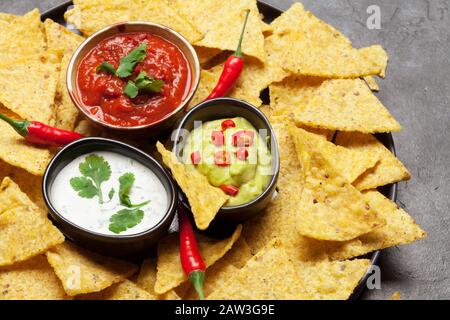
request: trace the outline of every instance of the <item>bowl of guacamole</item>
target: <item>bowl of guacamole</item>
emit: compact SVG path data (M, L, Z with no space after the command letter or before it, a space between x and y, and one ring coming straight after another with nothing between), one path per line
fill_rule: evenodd
M196 170L205 176L210 184L221 189L230 197L218 213L213 223L217 224L232 223L240 223L261 212L270 202L274 196L279 170L279 159L278 148L274 132L268 120L262 112L247 102L231 98L219 98L203 102L190 110L180 122L175 133L173 150L179 160L191 170Z

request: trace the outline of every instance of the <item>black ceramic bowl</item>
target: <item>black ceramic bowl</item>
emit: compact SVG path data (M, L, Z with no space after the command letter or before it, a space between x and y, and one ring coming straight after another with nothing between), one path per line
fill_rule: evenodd
M191 109L181 120L175 132L173 139L173 151L180 159L185 142L183 136L194 129L194 122L199 121L205 122L225 118L242 117L246 119L258 130L266 130L268 138L268 147L271 152L272 158L272 176L264 192L255 199L247 203L236 206L225 206L220 209L216 217L211 225L211 229L217 226L225 226L241 223L259 213L267 206L274 196L279 170L279 153L275 134L266 116L258 109L252 105L244 101L231 98L218 98L203 102ZM183 196L185 205L188 205L186 200Z
M174 184L170 176L167 172L158 162L148 155L137 149L124 143L108 139L100 138L84 138L70 144L65 147L57 153L48 166L44 175L42 187L45 202L49 210L51 216L55 224L67 238L80 245L86 248L103 254L108 255L126 258L135 258L149 253L160 239L165 236L170 226L175 214L178 201L178 195ZM74 159L81 155L96 151L108 151L122 154L139 162L153 171L160 180L164 187L167 193L169 201L169 205L166 213L160 222L152 228L143 232L131 235L107 235L91 231L81 227L73 223L67 219L56 210L52 204L50 194L53 182L60 171L63 168Z

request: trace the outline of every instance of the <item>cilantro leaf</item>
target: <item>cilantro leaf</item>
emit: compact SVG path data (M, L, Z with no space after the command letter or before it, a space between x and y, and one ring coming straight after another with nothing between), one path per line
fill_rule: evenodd
M106 181L110 179L111 173L111 169L109 163L105 161L103 157L93 154L91 154L85 158L84 162L80 163L79 170L84 177L80 177L75 183L76 185L82 181L85 185L85 187L91 190L87 193L90 195L93 189L91 185L95 187L97 192L97 195L99 199L99 203L103 203L103 197L101 189L101 184ZM84 178L83 180L78 180L82 178ZM86 182L87 179L90 183Z
M157 80L153 78L148 76L146 72L142 71L138 75L135 80L135 83L137 87L140 91L151 92L159 93L160 92L162 87L165 83L161 80Z
M97 187L94 186L93 181L85 177L73 177L70 181L70 183L73 189L77 192L80 197L85 198L91 199L96 196L98 195L98 191Z
M142 203L138 204L132 204L129 196L130 192L135 180L135 177L133 173L128 172L119 177L119 184L120 182L119 191L119 197L121 204L130 208L135 207L135 208L139 208L149 203L151 201L146 201Z
M111 216L110 220L109 230L114 233L118 234L124 231L137 225L142 221L144 214L143 210L137 209L122 209L115 214Z
M132 73L137 63L143 60L146 56L147 43L143 43L133 50L126 56L124 57L120 60L120 64L116 72L116 75L121 78L125 78L130 76Z
M113 188L112 187L108 194L108 197L110 201L111 201L115 194L115 189Z
M110 74L115 75L116 71L113 65L107 62L103 62L98 66L97 66L96 70L97 72L104 71L110 73Z
M136 98L136 97L138 94L139 90L138 88L133 81L129 80L127 84L125 86L123 90L123 93L132 99Z

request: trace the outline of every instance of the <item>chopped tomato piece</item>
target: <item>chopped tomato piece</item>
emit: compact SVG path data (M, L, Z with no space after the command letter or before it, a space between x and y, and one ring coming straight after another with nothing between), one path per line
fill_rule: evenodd
M226 151L219 151L215 153L214 160L216 165L224 167L230 165L230 157L228 152Z
M243 161L247 159L249 155L248 150L246 148L243 147L239 148L236 152L236 156L238 160L242 160Z
M220 146L224 145L225 139L225 137L222 131L214 130L211 134L212 143L216 146Z
M236 196L238 194L239 190L238 188L231 185L221 185L220 188L227 194L232 196Z
M226 119L228 120L225 120L221 123L222 131L224 131L228 129L229 128L236 127L236 125L234 121L230 119Z
M232 135L232 141L234 146L241 147L248 147L252 145L253 144L254 136L254 132L252 131L245 130L241 130Z
M201 159L201 155L199 151L194 151L196 152L192 152L190 156L191 158L191 160L194 165L198 165L200 163Z

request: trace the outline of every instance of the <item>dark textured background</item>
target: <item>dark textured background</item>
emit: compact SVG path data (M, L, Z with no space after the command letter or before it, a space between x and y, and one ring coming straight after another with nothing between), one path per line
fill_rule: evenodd
M395 291L400 291L403 299L450 299L450 236L449 232L450 220L449 204L450 190L449 180L450 140L447 136L450 132L450 11L450 1L439 0L304 0L303 3L307 9L334 26L350 38L356 47L379 43L389 52L390 61L386 80L380 81L381 90L378 96L403 126L403 131L394 135L398 156L412 172L413 180L399 185L398 203L407 210L428 233L428 238L415 244L384 250L381 256L382 285L381 290L366 290L362 297L366 299L387 299ZM22 14L38 6L42 12L65 1L63 0L0 0L0 12ZM366 28L367 6L377 4L381 7L382 26L380 30L370 30ZM293 1L289 0L268 0L267 2L283 9L287 9Z

